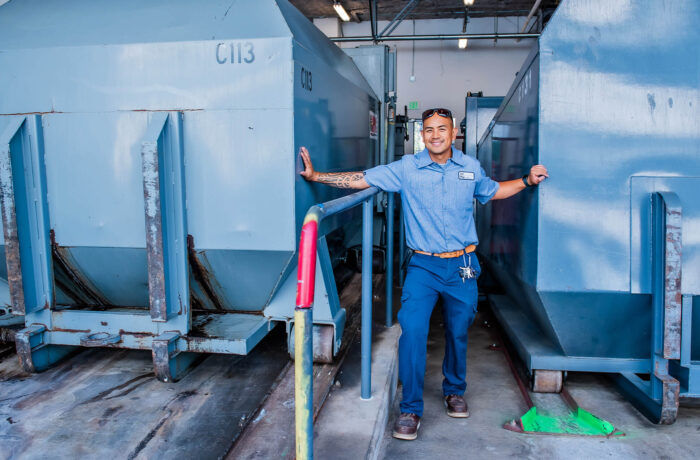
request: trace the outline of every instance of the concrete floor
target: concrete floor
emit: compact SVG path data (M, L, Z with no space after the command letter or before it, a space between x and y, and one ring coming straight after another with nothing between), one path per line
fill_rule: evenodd
M504 422L518 417L528 410L502 353L487 349L494 342L492 331L483 325L484 315L480 313L470 330L468 357L468 387L466 396L471 416L466 419L456 419L446 416L442 401L441 386L442 377L441 370L444 342L438 307L432 321L428 347L428 360L424 393L425 409L417 441L402 441L391 438L391 431L395 418L399 411L397 399L385 433L385 459L446 459L471 457L482 459L513 457L538 459L623 458L695 459L700 457L700 407L681 407L676 424L669 426L657 426L650 423L622 397L610 380L600 374L570 373L566 385L580 406L613 424L627 435L616 439L521 434L502 429ZM553 407L563 404L558 395L535 395L535 405Z
M180 458L214 459L223 457L255 411L287 360L284 327L273 330L248 356L212 355L207 357L179 382L166 384L155 379L150 352L120 349L87 349L42 373L28 374L21 370L15 354L0 360L0 459L161 459Z
M239 434L245 421L254 414L258 403L281 368L287 362L282 329L269 336L247 357L210 356L179 383L166 385L154 380L149 353L125 350L88 350L42 374L28 375L19 370L14 356L0 360L0 458L185 458L220 458ZM398 408L398 397L390 414L382 445L385 459L445 459L472 457L483 459L512 457L525 458L651 458L680 459L700 457L700 407L682 407L677 422L670 426L653 426L623 398L607 378L594 374L570 374L566 386L580 405L626 433L626 437L611 439L517 434L503 429L503 423L520 416L527 410L502 353L488 348L494 341L492 331L483 325L484 314L480 314L470 330L467 400L472 414L467 420L446 417L441 396L441 365L444 343L439 309L435 310L429 339L425 397L426 407L418 440L402 441L391 438L391 431ZM347 420L348 411L343 411L345 418L334 441L327 444L333 455L316 458L364 458L351 455L352 436L346 428L349 422L373 426L373 419ZM348 356L336 393L351 388L353 380L359 386L359 357ZM383 318L382 286L375 286L375 329L382 330ZM534 395L538 407L554 408L563 405L558 395ZM380 385L379 372L373 372L373 385ZM354 406L360 390L354 389ZM396 312L399 297L395 292ZM318 448L325 444L319 438Z

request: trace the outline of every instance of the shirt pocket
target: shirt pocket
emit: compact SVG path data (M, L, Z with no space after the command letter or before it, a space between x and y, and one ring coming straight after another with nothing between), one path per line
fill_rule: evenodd
M442 206L441 202L442 196L442 190L441 175L427 170L426 172L410 176L408 181L409 185L409 190L407 190L407 197L410 205L420 209L436 209Z
M475 180L471 179L459 179L455 173L455 175L450 182L449 198L448 203L449 207L461 215L464 214L471 213L473 206L473 201L475 189Z

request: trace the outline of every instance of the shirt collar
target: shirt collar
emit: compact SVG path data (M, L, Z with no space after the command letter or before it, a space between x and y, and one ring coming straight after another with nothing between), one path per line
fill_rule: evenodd
M416 164L418 168L422 168L427 166L433 163L429 153L425 147L422 151L415 155ZM452 151L452 156L450 159L455 163L461 166L466 166L466 155L458 149L451 147Z
M451 160L453 161L457 164L461 166L466 166L466 155L461 151L453 147L452 148L452 155Z

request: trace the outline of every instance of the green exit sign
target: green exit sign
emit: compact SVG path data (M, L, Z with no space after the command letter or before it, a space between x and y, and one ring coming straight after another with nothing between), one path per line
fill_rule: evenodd
M419 109L419 105L418 101L410 101L408 104L408 109L411 110L415 110Z

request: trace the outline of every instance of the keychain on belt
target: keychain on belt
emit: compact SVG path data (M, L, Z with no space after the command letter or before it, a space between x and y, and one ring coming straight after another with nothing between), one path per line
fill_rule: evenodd
M471 265L471 253L468 253L467 256L469 260L468 264L464 253L462 254L465 267L459 267L459 275L463 282L464 283L466 279L472 279L476 277L476 272Z

